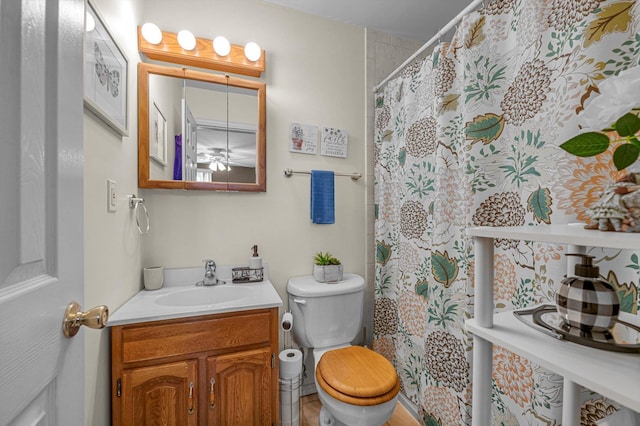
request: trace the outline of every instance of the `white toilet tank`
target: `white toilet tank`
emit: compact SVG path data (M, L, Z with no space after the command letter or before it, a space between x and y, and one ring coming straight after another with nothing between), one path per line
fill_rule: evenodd
M312 275L291 278L288 282L287 289L289 296L289 306L293 316L293 333L296 343L302 347L315 348L321 348L348 344L355 339L361 329L365 284L364 279L358 275L345 273L342 281L330 284L315 281Z

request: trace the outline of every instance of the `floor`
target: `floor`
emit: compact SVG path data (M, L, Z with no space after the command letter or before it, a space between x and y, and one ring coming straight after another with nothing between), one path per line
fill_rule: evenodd
M318 426L318 415L320 411L321 405L316 394L306 396L301 399L302 407L302 417L301 426ZM420 424L398 401L398 403L391 419L385 423L385 426L420 426Z

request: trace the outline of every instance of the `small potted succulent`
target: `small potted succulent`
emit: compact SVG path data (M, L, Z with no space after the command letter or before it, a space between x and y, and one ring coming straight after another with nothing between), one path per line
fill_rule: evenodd
M319 282L335 283L343 279L343 266L339 259L338 259L328 252L318 252L314 257L314 264L313 275L315 280Z

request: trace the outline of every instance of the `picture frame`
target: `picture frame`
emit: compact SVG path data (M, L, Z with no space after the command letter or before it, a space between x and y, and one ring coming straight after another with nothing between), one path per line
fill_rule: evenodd
M309 125L297 123L290 123L289 130L289 151L294 153L307 154L317 154L318 143L317 139L318 131L318 127L313 125Z
M123 136L128 136L128 59L124 52L112 36L102 17L91 1L87 2L86 17L84 72L85 77L84 86L84 106L97 116L118 133Z
M323 127L322 132L322 138L321 155L325 156L347 158L348 154L348 133L345 129L341 129L329 127Z
M165 117L155 102L153 102L153 107L150 112L149 127L149 155L151 159L163 166L167 166L167 122Z

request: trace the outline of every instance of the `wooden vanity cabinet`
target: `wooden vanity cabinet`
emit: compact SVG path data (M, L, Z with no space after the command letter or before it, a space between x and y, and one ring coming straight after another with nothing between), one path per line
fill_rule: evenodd
M114 426L174 425L179 426L278 425L278 373L277 362L278 340L278 308L255 310L131 324L111 327L112 365L112 422Z
M121 425L139 425L162 424L158 419L175 419L169 424L180 425L197 425L197 416L193 415L197 412L197 398L195 386L197 382L197 362L193 360L123 370L121 387L122 409Z
M273 416L270 398L274 384L271 379L271 352L269 348L263 348L254 350L212 357L207 360L207 367L209 382L209 396L208 425L269 425Z

